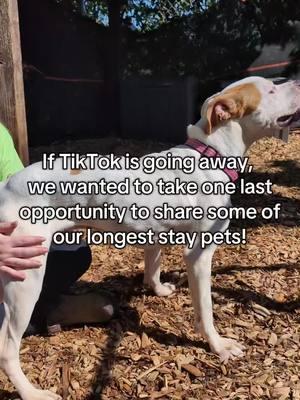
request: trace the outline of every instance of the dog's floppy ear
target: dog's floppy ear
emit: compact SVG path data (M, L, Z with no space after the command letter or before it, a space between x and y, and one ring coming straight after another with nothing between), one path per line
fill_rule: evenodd
M225 121L231 119L236 119L241 117L243 112L243 108L240 103L235 100L235 99L230 97L226 95L219 95L210 100L206 106L204 118L206 119L206 123L205 130L206 134L211 134L213 128L217 126L221 121Z
M231 88L215 95L206 100L201 110L201 117L206 121L205 128L205 132L209 135L214 127L216 127L220 122L232 119L238 119L256 110L261 98L261 94L255 85L251 83L248 83Z

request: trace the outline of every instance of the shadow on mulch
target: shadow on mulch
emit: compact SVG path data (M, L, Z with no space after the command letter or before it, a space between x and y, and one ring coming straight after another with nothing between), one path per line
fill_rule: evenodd
M243 281L239 281L238 277L235 283L243 287L241 288L234 288L212 287L212 291L220 294L229 299L233 299L241 304L248 305L252 302L278 312L291 312L300 308L300 298L289 302L279 302L261 293L257 293L253 288ZM300 266L299 263L290 264L284 263L276 264L268 266L257 266L251 267L239 265L235 265L228 267L220 268L212 272L212 276L221 275L232 275L236 272L241 271L253 271L257 270L266 271L277 271L281 269L292 270L300 270ZM172 273L165 274L162 274L162 281L172 281ZM187 281L180 286L188 288L188 283ZM180 271L184 273L184 270Z
M86 282L85 284L97 290L106 290L120 297L119 301L120 307L114 319L107 325L107 329L111 332L106 347L103 351L104 357L99 366L93 388L93 394L87 397L86 400L97 400L101 399L101 395L105 389L111 382L111 373L116 357L121 358L123 356L116 355L116 351L126 332L128 331L136 333L141 336L143 332L159 343L166 345L185 346L195 346L203 348L209 352L209 347L206 342L199 340L192 340L186 337L167 332L158 327L147 327L141 323L138 312L128 304L131 298L140 296L151 292L143 287L142 283L143 279L143 274L141 273L134 276L128 277L121 275L117 275L105 278L101 283ZM165 282L167 274L162 277Z
M102 394L105 389L111 382L111 373L116 359L123 358L115 353L127 330L141 335L144 331L150 337L156 341L165 345L192 346L202 347L209 352L209 347L207 343L200 340L192 340L184 336L175 335L172 333L166 332L158 327L148 327L141 324L138 312L128 304L130 300L134 298L151 292L142 288L142 282L143 274L141 273L134 276L128 277L121 275L117 275L105 278L101 283L81 282L85 285L87 285L96 290L107 290L114 294L119 300L120 307L116 316L117 317L107 324L107 328L110 332L109 339L104 350L104 357L100 364L97 372L93 389L93 395L88 396L86 400L91 400L100 399ZM234 289L218 287L213 287L212 290L228 298L234 299L247 307L252 301L270 309L280 312L291 312L300 308L300 299L293 301L282 303L274 300L263 294L256 292L244 282L237 281L236 283L244 287ZM248 270L268 270L275 271L283 268L292 269L299 268L299 264L276 264L269 266L245 267L241 265L235 265L230 268L222 268L214 272L213 275L220 274L232 274L237 271ZM174 277L170 271L169 273L162 273L162 281L170 281L174 283ZM187 281L183 286L187 286Z
M12 392L0 389L0 399L5 400L18 400L19 398L19 396L17 392Z
M213 276L223 274L233 274L237 271L251 271L258 270L277 271L281 269L294 270L300 269L300 267L299 263L294 263L290 264L286 263L280 263L278 264L269 265L263 266L254 266L248 267L250 266L237 265L233 265L230 267L222 267L215 270L212 273Z
M277 160L270 163L270 168L275 168L273 167L281 168L281 171L275 172L251 172L251 174L244 175L244 178L250 177L246 181L257 182L265 182L268 178L275 185L290 187L294 187L296 186L300 187L300 165L298 161L292 160Z
M257 217L253 220L248 219L244 220L240 219L232 219L230 223L232 227L236 227L241 229L250 227L253 228L272 224L273 225L278 225L291 226L295 227L300 226L300 217L299 213L300 207L300 201L283 195L274 193L261 195L253 194L243 194L239 193L239 185L238 183L237 193L232 196L232 202L234 207L243 207L245 208L254 207L259 211ZM290 171L274 173L262 173L254 172L250 174L243 175L242 178L247 182L251 182L255 183L260 182L266 182L269 178L272 184L288 187L300 186L300 167L295 168ZM279 219L272 218L267 220L262 218L260 214L260 209L267 207L273 208L278 203L282 204L279 213ZM278 163L285 163L288 165L296 165L296 163L292 161L273 162L275 166Z
M277 194L266 195L248 194L240 194L239 191L239 182L237 185L237 192L232 198L233 206L238 207L254 207L258 209L265 207L272 207L277 203L281 204L279 219L264 220L259 214L255 220L231 220L231 226L240 228L255 227L263 226L269 224L276 225L280 224L290 226L300 226L300 217L297 213L300 209L300 204L299 200ZM249 174L241 174L241 177L247 182L251 182L255 183L260 182L266 182L269 178L273 185L277 185L287 187L300 187L300 170L299 163L293 160L276 160L270 166L270 168L274 167L281 168L281 171L277 172L252 172Z
M281 171L275 173L265 172L266 173L258 172L253 172L247 176L251 177L251 181L256 182L262 181L263 182L269 179L272 183L277 185L289 187L293 187L297 186L300 187L300 166L299 162L292 160L277 160L272 162L270 168L274 167L281 168Z
M246 287L244 289L240 289L236 288L232 289L228 288L212 287L212 290L229 298L235 299L236 301L246 305L253 301L253 302L272 310L279 312L290 312L300 309L300 298L296 300L284 303L278 302L260 293L255 293L252 288L243 282L236 282Z

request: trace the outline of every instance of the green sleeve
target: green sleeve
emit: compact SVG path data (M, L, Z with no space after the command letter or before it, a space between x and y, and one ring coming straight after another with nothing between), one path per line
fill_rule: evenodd
M6 180L9 176L14 174L24 168L22 163L15 149L13 141L7 129L0 123L0 181Z

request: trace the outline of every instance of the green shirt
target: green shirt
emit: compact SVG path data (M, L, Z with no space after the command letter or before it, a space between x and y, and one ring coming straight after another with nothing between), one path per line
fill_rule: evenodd
M24 168L22 163L15 149L13 141L7 129L0 123L0 181L6 180L9 176L14 174Z

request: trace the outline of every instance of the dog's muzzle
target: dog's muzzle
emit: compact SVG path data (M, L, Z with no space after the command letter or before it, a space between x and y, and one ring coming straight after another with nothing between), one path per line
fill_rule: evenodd
M293 128L300 127L300 105L299 108L293 115L287 116L286 117L286 121L283 120L281 123L282 123L282 128L280 131L276 132L274 136L282 140L287 143L289 138L290 129ZM300 80L295 80L291 82L291 83L296 86L300 91ZM286 126L283 125L287 124L286 125Z

